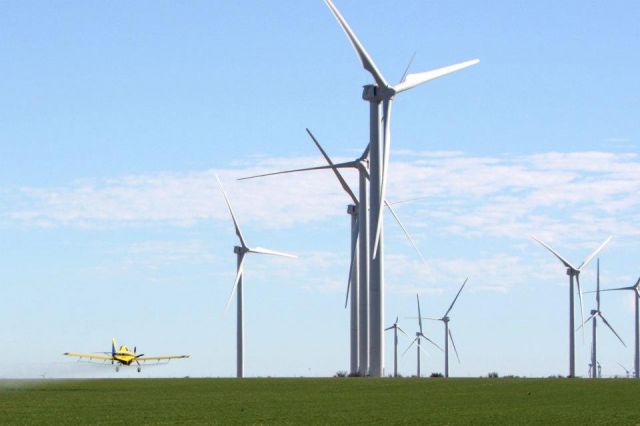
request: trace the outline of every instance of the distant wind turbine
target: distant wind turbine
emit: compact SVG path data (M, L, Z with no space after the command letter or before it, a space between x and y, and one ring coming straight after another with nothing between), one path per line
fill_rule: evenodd
M626 377L629 378L630 376L630 370L628 370L625 366L618 362L617 363L626 373Z
M548 250L557 258L562 262L566 269L570 284L569 289L570 292L569 299L569 377L575 377L575 342L574 307L574 277L576 281L580 304L581 319L584 319L583 313L582 292L580 285L579 276L593 258L607 245L612 238L610 235L601 245L582 262L580 266L576 268L557 252L548 245L535 237L531 237Z
M429 342L442 351L442 348L436 344L433 340L429 339L423 332L421 311L420 306L419 296L420 295L416 294L418 314L419 331L416 332L416 336L409 346L404 352L403 355L407 353L412 346L417 342L417 377L421 377L421 339L423 338Z
M241 245L234 247L234 252L237 256L237 272L233 287L225 308L227 310L235 292L237 292L237 377L241 379L244 375L244 334L243 311L243 275L245 254L250 253L265 254L292 258L296 258L297 256L281 252L271 250L259 247L248 247L244 238L230 202L222 184L218 176L216 175L217 180L232 218L234 225L236 234Z
M406 336L409 337L404 330L402 330L398 324L398 316L396 319L393 325L385 329L385 331L393 329L394 331L394 377L398 377L398 364L397 362L398 358L397 354L398 344L398 330Z
M614 334L622 344L626 347L626 345L622 339L605 318L600 309L600 268L599 257L597 260L597 286L596 295L597 307L595 310L591 310L591 316L578 328L581 328L590 321L592 321L592 342L591 361L591 365L600 365L597 361L597 335L596 331L597 325L597 318L600 318L603 322ZM592 378L596 378L595 369L592 369Z
M424 318L431 320L442 321L444 325L445 335L445 377L449 377L449 341L450 339L458 362L460 362L460 360L457 349L448 324L449 324L450 319L448 315L451 311L459 296L466 284L469 278L466 278L463 283L448 309L445 313L442 318Z

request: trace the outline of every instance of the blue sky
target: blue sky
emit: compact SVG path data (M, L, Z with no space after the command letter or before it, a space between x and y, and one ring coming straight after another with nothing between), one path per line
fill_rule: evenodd
M361 100L361 86L371 82L328 9L320 0L300 2L146 2L110 4L95 2L4 2L0 16L0 261L0 341L12 349L0 361L0 377L62 376L113 376L112 370L80 365L59 356L64 351L107 351L111 337L150 353L189 352L193 359L144 372L148 375L231 376L235 371L235 311L223 312L235 271L233 227L213 178L216 170L226 185L249 243L299 254L299 260L250 257L246 277L246 371L248 375L329 375L348 368L348 312L343 309L348 247L347 200L331 174L319 173L236 183L235 178L260 172L323 163L303 130L309 126L335 159L351 159L363 151L368 135L368 105ZM422 265L393 222L387 220L387 324L398 314L407 333L414 329L415 293L419 291L426 315L443 314L463 278L471 279L452 315L452 328L463 363L452 365L452 375L483 375L490 371L523 375L567 374L567 283L562 266L528 237L540 235L576 264L611 233L615 238L602 254L602 286L630 285L637 280L640 230L639 83L637 78L640 6L634 3L398 1L336 2L388 80L397 81L414 51L413 72L480 57L481 64L398 96L394 109L389 199L429 198L397 207L428 262ZM632 297L608 293L602 309L630 347L632 343ZM600 351L604 374L622 373L615 362L632 365L632 354L601 328ZM578 337L578 372L585 375L590 339ZM442 355L432 350L425 371L442 371ZM415 357L408 354L399 363L403 374L415 372ZM591 265L582 278L587 291L596 286ZM429 324L427 334L442 341L440 325ZM391 336L387 336L387 369L392 367ZM585 313L593 304L593 295L585 295Z

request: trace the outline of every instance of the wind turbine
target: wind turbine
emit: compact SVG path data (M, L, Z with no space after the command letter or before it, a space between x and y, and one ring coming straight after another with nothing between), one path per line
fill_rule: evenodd
M398 84L389 84L377 67L370 56L349 25L331 0L324 0L346 34L357 54L365 70L371 74L376 83L364 86L362 98L370 103L370 207L369 240L371 257L369 276L370 298L369 302L370 324L370 376L382 377L384 362L384 338L383 334L384 308L383 216L391 141L390 127L392 103L396 94L405 91L434 79L476 64L480 61L476 59L430 71L410 74L406 73ZM381 116L383 128L381 133Z
M409 346L404 352L403 355L406 354L413 345L413 344L417 342L417 378L421 377L421 358L420 354L421 350L421 338L425 339L431 343L439 349L442 350L437 344L426 336L425 336L423 332L422 321L419 298L419 294L416 294L418 313L418 318L419 330L416 334L416 336Z
M398 337L398 331L402 332L405 336L409 337L400 327L398 324L398 317L396 317L396 320L393 325L385 329L385 331L387 331L393 329L394 331L394 377L398 377L398 370L397 363L398 355L397 357Z
M448 325L450 320L448 315L451 311L461 292L465 286L468 280L468 276L463 283L448 309L445 313L442 318L424 318L431 320L442 321L444 325L445 335L445 377L449 377L449 341L450 339L458 362L461 362L456 348L455 343Z
M626 367L621 364L622 363L617 362L617 363L626 373L626 378L629 378L630 376L630 372Z
M640 277L637 281L633 286L609 289L601 290L604 291L614 291L629 290L634 292L635 308L635 344L634 367L634 376L636 379L640 378L640 331L639 327L640 323L640 312L639 308L640 288Z
M592 321L592 338L591 365L598 365L598 370L600 369L600 365L597 361L597 335L596 331L597 325L597 318L599 317L603 322L615 335L626 348L626 345L619 335L613 328L603 315L600 309L600 274L599 257L597 260L597 288L596 293L597 309L591 311L591 316L578 328L581 328L591 320ZM592 378L597 378L595 371L593 368L592 373Z
M350 268L345 305L346 309L351 289L350 341L351 345L350 357L352 374L357 371L359 375L364 376L368 374L369 358L369 283L368 276L369 272L368 203L367 188L369 176L368 161L369 151L368 146L360 157L348 162L334 163L311 131L306 129L308 134L329 165L280 171L240 178L239 180L244 180L300 172L332 169L343 189L351 199L353 203L347 207L347 212L351 217L351 243ZM355 195L338 169L357 169L359 177L359 200ZM424 263L426 263L424 257L407 230L400 220L391 203L385 201L386 206L405 235L408 241Z
M243 306L243 282L244 260L247 253L265 254L293 258L298 256L259 247L248 247L241 231L239 224L227 195L221 182L218 176L216 175L217 180L232 218L234 225L236 234L241 245L234 247L234 252L237 257L237 272L233 287L225 308L227 310L235 293L237 292L237 377L241 379L244 375L244 329Z
M566 268L566 272L569 277L569 303L569 377L575 377L575 337L574 333L575 329L574 322L574 276L577 284L580 305L581 319L583 319L583 312L582 293L579 279L579 275L593 258L599 253L612 238L610 235L600 246L583 261L579 267L575 267L548 245L535 237L531 237L548 250L557 258L561 261Z

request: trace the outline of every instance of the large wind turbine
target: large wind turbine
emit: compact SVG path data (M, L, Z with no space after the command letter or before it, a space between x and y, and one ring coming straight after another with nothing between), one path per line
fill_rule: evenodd
M350 329L351 355L351 372L364 376L368 374L369 358L369 283L368 276L369 272L368 203L367 188L369 176L368 161L369 148L367 147L360 157L348 162L334 163L311 131L306 129L308 134L329 165L274 172L241 178L244 180L300 172L332 169L343 189L351 199L354 204L348 206L347 211L351 218L351 243L350 268L347 295L346 299L350 298L349 285L351 289L351 325ZM359 179L359 200L355 195L338 169L354 169L358 171ZM386 206L412 246L423 262L427 263L422 254L390 203L385 201ZM354 359L358 360L354 371ZM344 300L346 308L348 300Z
M640 378L640 330L640 311L639 307L640 291L640 277L637 281L633 286L609 289L601 290L604 291L614 291L629 290L634 292L635 308L635 343L634 366L634 375L635 379Z
M445 377L449 378L449 340L451 340L452 345L457 358L459 363L460 360L456 346L450 329L449 328L449 323L450 319L448 315L451 311L459 296L461 292L465 286L469 278L466 278L463 283L448 309L445 313L442 318L425 318L431 320L442 321L444 325L445 337Z
M597 361L597 335L596 331L597 325L597 318L599 317L603 322L615 335L626 348L626 345L622 339L606 319L603 315L600 309L600 272L599 257L597 260L597 286L596 295L597 307L595 310L591 310L591 316L578 328L581 328L591 320L592 322L592 340L591 361L591 365L593 366L600 365ZM595 368L592 368L592 378L597 378L596 372Z
M234 247L234 252L237 256L237 272L233 287L225 308L226 311L234 295L237 291L237 377L241 379L244 375L244 333L243 310L243 280L244 258L247 253L265 254L292 258L296 258L296 256L259 247L248 247L243 236L238 222L223 186L218 176L216 175L217 180L232 218L235 228L235 232L239 239L240 245Z
M331 0L324 0L338 21L354 48L363 66L373 77L375 84L365 85L362 98L370 103L370 225L370 250L371 254L369 279L370 295L369 305L370 311L370 375L379 377L383 375L384 357L384 338L383 334L384 312L384 283L383 218L391 140L390 128L392 103L396 94L405 91L434 79L476 64L480 61L476 59L422 73L406 74L398 84L392 85L383 76L362 44ZM380 128L381 122L381 106L383 125L382 133Z
M369 278L369 240L368 236L369 208L367 189L369 176L368 167L368 160L369 148L365 149L361 156L354 160L341 163L333 163L320 144L310 130L305 129L329 165L274 172L246 177L238 180L244 180L277 175L318 170L332 169L342 187L354 203L346 209L351 218L351 255L349 278L349 283L351 290L350 341L350 355L351 373L357 372L361 376L368 375L369 357ZM359 193L357 199L337 169L357 169L359 177ZM357 234L354 234L354 224L357 224ZM354 237L357 241L357 252L354 243ZM354 371L354 358L357 362Z
M385 329L385 331L387 331L393 329L394 331L394 377L398 377L398 366L397 362L398 358L397 354L398 342L398 331L402 332L405 336L409 337L408 336L404 330L402 330L398 324L398 317L396 317L396 320L393 325Z
M413 344L417 342L417 378L421 377L421 338L423 338L434 345L439 349L442 350L434 341L430 339L423 333L422 320L420 306L419 296L420 295L416 294L417 303L419 331L416 332L416 336L409 346L404 352L403 355L409 351Z
M535 237L532 238L548 250L557 258L561 261L566 268L566 272L569 277L569 303L570 301L569 310L569 377L575 377L575 347L574 304L574 276L576 281L577 285L580 304L581 318L583 318L583 314L582 293L580 285L579 276L582 271L588 264L605 246L612 238L610 235L597 249L586 258L579 267L575 267L548 245Z

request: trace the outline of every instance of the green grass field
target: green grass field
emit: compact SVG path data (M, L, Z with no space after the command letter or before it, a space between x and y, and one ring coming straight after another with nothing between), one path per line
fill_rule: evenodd
M0 424L36 424L53 423L76 424L303 424L421 424L449 425L468 424L585 424L640 425L640 381L629 380L537 379L398 379L329 378L324 379L169 379L8 381L0 382Z

